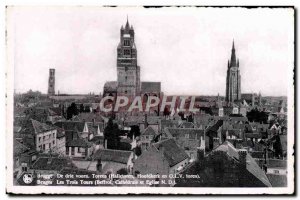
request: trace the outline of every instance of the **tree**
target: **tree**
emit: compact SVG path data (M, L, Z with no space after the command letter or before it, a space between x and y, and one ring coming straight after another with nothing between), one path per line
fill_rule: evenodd
M67 109L67 119L72 119L72 117L78 115L78 110L75 103L73 102Z
M256 108L257 109L252 109L251 111L247 112L247 117L249 121L253 121L255 122L262 123L266 124L268 120L268 114L266 112L262 111L260 111Z
M80 104L80 113L84 112L84 108L83 104Z
M110 118L106 127L105 126L104 135L105 140L107 140L107 148L110 149L118 149L120 141L119 134L120 131L117 124L114 124L112 118Z

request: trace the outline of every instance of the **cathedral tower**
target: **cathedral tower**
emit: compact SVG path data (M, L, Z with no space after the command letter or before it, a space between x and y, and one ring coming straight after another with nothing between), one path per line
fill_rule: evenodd
M50 96L55 95L55 69L49 69L49 73L48 88L48 95Z
M129 25L128 18L125 27L122 26L120 30L120 42L117 48L117 83L118 87L117 91L118 95L127 95L134 96L139 95L141 86L140 85L140 68L137 64L137 52L135 43L134 38L134 31L133 27Z
M233 42L230 61L228 61L228 65L226 83L226 101L229 102L233 102L241 100L241 79L239 67L239 61L236 57L235 50L234 42Z

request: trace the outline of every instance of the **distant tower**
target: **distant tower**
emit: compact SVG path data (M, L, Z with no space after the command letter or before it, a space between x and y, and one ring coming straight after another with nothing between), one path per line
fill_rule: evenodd
M262 106L262 97L260 92L259 91L258 102L259 106Z
M48 88L48 95L50 96L55 95L55 69L49 69L49 73Z
M140 68L137 64L137 51L134 39L134 31L133 27L129 25L128 18L124 29L123 25L120 30L120 42L117 48L117 76L118 87L117 92L119 96L121 94L133 96L139 95L140 91Z
M233 42L231 54L231 58L230 62L228 59L227 79L226 80L226 101L228 102L232 102L241 100L241 79L239 67L239 60L237 59L236 58L235 50L234 41Z

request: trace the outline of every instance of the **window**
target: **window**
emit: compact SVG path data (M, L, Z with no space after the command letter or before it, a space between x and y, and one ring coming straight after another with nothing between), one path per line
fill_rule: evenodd
M49 148L51 148L51 143L49 143Z
M43 144L43 148L41 149L45 150L45 144Z
M124 40L124 46L130 46L130 41L128 40Z
M73 147L71 147L71 155L74 155L75 148Z
M55 140L53 140L53 146L55 144Z
M41 137L38 137L38 141L40 142L41 141Z
M130 55L130 50L128 49L124 49L124 55Z
M32 156L32 161L35 161L37 158L37 156L35 155Z
M45 136L43 136L43 140L45 140Z
M66 147L66 155L69 155L69 147Z
M276 174L279 174L279 170L274 170L275 175Z

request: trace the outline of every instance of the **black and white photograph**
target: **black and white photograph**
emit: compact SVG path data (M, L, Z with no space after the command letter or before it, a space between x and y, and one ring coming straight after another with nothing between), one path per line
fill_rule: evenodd
M224 194L238 195L293 194L295 190L294 79L295 57L295 12L294 7L221 7L180 6L6 6L6 47L7 55L6 78L6 155L6 191L13 194L183 194L187 195Z

